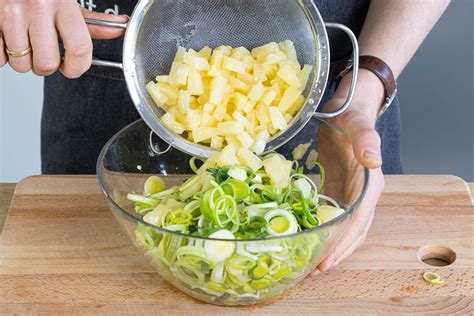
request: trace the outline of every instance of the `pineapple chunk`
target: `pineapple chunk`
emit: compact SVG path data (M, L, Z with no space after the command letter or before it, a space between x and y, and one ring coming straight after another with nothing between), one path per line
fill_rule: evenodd
M278 72L277 74L279 78L283 79L289 86L293 87L298 88L301 86L301 82L293 68L289 65L287 64L281 68Z
M169 83L169 75L160 75L156 76L156 81L158 82Z
M258 79L257 81L251 74L247 73L242 73L244 74L239 74L237 77L238 79L248 85L254 85L258 83Z
M230 56L232 52L232 47L230 46L226 46L222 45L224 46L220 46L215 49L215 51L220 52L225 56Z
M270 178L272 184L282 188L287 186L289 182L290 177L293 164L293 162L287 160L281 155L276 154L264 160L263 161L263 165L267 173Z
M156 84L152 81L146 85L146 88L151 97L155 103L158 107L162 107L167 103L168 99L168 97L162 92L157 88Z
M268 54L265 58L264 64L271 65L279 63L284 61L288 58L287 57L283 52L279 51L277 52Z
M200 125L201 124L202 112L199 111L201 110L196 110L189 109L186 113L186 118L187 124L186 128L192 131L198 128Z
M212 80L210 84L210 102L217 105L222 102L223 99L226 92L227 83L227 79L221 76L218 76L213 79Z
M198 143L200 142L204 142L209 140L215 135L216 129L211 127L200 127L198 128L193 130L193 136L194 142Z
M236 165L238 160L236 155L237 151L236 147L234 144L230 144L225 147L217 156L215 160L218 167L219 166L223 166Z
M233 102L237 110L243 111L246 107L249 101L247 96L238 92L236 93L235 93L233 98Z
M246 72L246 68L244 63L243 62L233 58L227 57L224 57L222 67L227 70L232 71L236 73L243 74Z
M180 90L179 93L178 101L178 105L179 111L181 111L183 113L187 113L190 107L190 101L191 95L190 97L189 91L185 90Z
M227 111L227 106L223 104L219 105L218 105L214 111L213 115L216 120L220 122L223 121L225 115Z
M217 131L217 135L222 136L228 136L237 135L243 132L244 132L244 125L240 122L235 120L233 121L229 121L218 123L216 133Z
M260 104L259 106L258 104L256 111L256 115L258 120L261 125L265 125L269 123L270 121L269 107L264 106Z
M200 95L204 94L204 90L203 79L200 72L194 68L190 68L189 70L189 74L187 88L191 96L192 95Z
M186 52L186 50L185 48L180 46L177 51L175 57L174 62L177 62L182 63L183 61L183 57Z
M243 110L246 114L250 112L254 108L257 103L257 101L249 101L246 105Z
M286 114L283 114L283 116L285 120L288 124L293 120L293 116L288 113L284 113Z
M222 51L218 51L216 49L212 55L210 63L210 70L208 71L208 75L212 77L214 77L218 75L221 69L223 58L224 55L223 55Z
M206 112L205 111L202 115L200 125L198 126L203 127L216 127L218 123L218 121L210 114Z
M286 112L293 116L301 109L306 101L305 97L302 95L300 95L294 103Z
M251 88L248 94L248 98L252 101L259 101L265 92L265 88L260 80L258 83Z
M181 134L185 131L185 127L181 124L177 122L176 121L174 115L173 115L169 113L165 113L161 118L162 121L164 125L177 134Z
M206 46L205 47L201 49L198 53L199 56L205 58L206 60L210 60L212 53L212 49L210 47Z
M269 107L269 112L273 128L277 130L283 130L287 128L288 124L282 114L278 108L279 107Z
M251 54L249 50L243 47L240 47L233 49L231 54L230 57L236 59L241 60L241 61L246 57L251 57Z
M259 62L262 62L268 54L273 53L279 51L279 48L277 43L273 42L259 47L254 48L251 52L252 56Z
M205 113L212 114L216 107L214 104L210 103L205 103L207 104L204 104L203 108L203 112Z
M222 149L224 145L224 138L219 136L213 136L211 139L211 147L215 149Z
M305 88L306 87L311 73L313 68L311 65L304 65L303 69L302 69L298 75L299 80L301 84L301 87Z
M184 54L183 59L183 63L188 65L200 71L205 71L210 69L209 61L205 58L200 56L192 50L189 50L188 52Z
M266 129L263 129L257 133L254 143L250 148L251 150L257 154L260 154L264 152L267 142L270 138L270 135Z
M276 98L277 94L274 90L267 90L263 96L262 95L261 102L267 106L270 106Z
M243 149L240 149L237 156L241 163L246 166L252 169L254 172L260 169L263 165L262 160L257 156L250 150L246 148L241 148Z
M176 88L167 83L160 82L156 84L157 87L160 91L161 92L167 96L167 99L166 104L172 106L176 105L179 95L179 90Z
M236 91L243 93L248 93L249 89L250 89L248 85L244 82L232 76L231 75L228 79L229 86L233 87L235 90Z
M279 107L280 112L284 113L288 111L291 107L298 99L301 95L303 93L299 90L295 88L290 86L284 93L281 99L278 107Z
M251 124L250 123L247 119L247 118L242 115L242 113L235 111L232 115L234 119L240 122L244 125L245 129L249 130L251 128Z
M249 148L253 143L253 141L249 134L244 131L244 132L241 133L237 135L237 138L240 142L244 148Z

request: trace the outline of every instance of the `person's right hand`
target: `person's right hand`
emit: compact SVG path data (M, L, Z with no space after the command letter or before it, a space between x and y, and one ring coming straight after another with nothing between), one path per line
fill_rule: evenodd
M0 0L0 68L8 63L16 71L22 73L33 70L36 75L47 76L59 69L68 78L78 78L89 69L91 65L93 48L91 38L98 39L113 39L123 35L124 30L110 27L87 26L84 17L117 22L126 22L128 18L124 16L116 16L103 13L96 13L80 8L76 0ZM5 49L16 52L21 52L32 46L32 53L22 57L12 57L7 55ZM58 34L62 40L65 50L64 60L61 59L58 42Z

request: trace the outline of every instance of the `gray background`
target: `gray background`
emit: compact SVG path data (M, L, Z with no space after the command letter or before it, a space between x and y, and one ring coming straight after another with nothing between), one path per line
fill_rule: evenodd
M474 171L473 94L473 22L474 0L455 0L420 49L399 80L400 96L402 111L402 147L405 173L429 174L428 173L457 175L469 181L474 181ZM0 69L0 182L15 182L26 176L40 173L40 124L42 97L42 79L31 74L23 75L17 74L7 68Z

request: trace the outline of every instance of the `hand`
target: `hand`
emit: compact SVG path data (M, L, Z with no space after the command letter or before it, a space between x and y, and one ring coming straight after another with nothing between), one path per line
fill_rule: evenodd
M38 75L47 76L59 69L67 78L76 78L80 76L90 68L92 57L92 39L113 39L123 35L123 30L109 27L87 26L84 20L85 17L118 22L127 22L127 16L117 16L101 13L94 13L80 8L75 0L0 0L0 68L7 63L15 70L22 73L32 70ZM32 45L32 53L22 57L9 57L4 50L7 48L11 51L23 51ZM58 40L58 33L64 44L65 52L64 61L61 62Z
M321 124L318 133L319 159L326 168L328 178L325 193L330 196L340 200L353 201L361 191L361 186L364 176L364 166L371 169L369 186L366 194L351 222L336 246L323 260L311 275L314 276L335 266L350 255L364 242L373 219L376 205L384 187L384 177L381 170L382 161L380 148L381 140L375 129L376 118L383 99L383 86L375 75L365 70L360 70L357 89L352 106L342 115L328 121L338 127L342 131L337 131L325 124ZM341 83L333 98L325 106L325 111L332 111L338 109L344 102L348 92L351 76L346 76Z

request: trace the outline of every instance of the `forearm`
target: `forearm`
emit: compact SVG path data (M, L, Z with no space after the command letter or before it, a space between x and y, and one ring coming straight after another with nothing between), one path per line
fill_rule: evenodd
M397 78L413 56L423 41L446 9L450 1L445 0L372 0L370 8L363 28L359 38L360 49L361 55L372 55L380 58L388 64Z
M370 55L378 57L387 63L394 73L395 79L399 76L435 24L446 9L450 1L446 0L372 0L364 26L359 37L360 55ZM355 98L352 106L364 110L374 122L381 105L385 98L384 88L381 81L374 74L367 70L360 69ZM336 93L335 98L345 98L349 90L350 84L350 76L345 76Z

